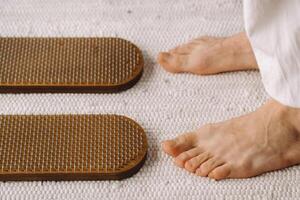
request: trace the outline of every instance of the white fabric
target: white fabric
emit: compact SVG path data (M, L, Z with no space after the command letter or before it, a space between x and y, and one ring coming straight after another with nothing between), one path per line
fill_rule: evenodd
M300 0L244 0L244 6L245 24L246 30L251 42L260 70L265 88L271 97L286 105L294 107L300 107Z
M252 111L261 105L268 98L264 90L258 72L246 72L230 73L212 76L198 76L186 74L173 75L164 71L154 60L159 51L168 49L195 37L202 35L211 35L220 36L231 35L243 30L242 2L238 0L131 0L124 1L116 0L0 0L0 36L119 36L130 40L137 44L143 51L145 58L145 72L138 84L128 91L117 94L40 94L0 95L0 114L10 114L97 113L114 113L126 115L134 119L142 125L146 131L149 144L149 155L145 164L139 173L133 177L122 181L66 182L12 182L0 183L0 199L8 200L27 199L35 200L50 199L94 200L119 199L139 200L160 199L183 200L181 199L210 200L253 200L300 199L300 167L294 167L246 180L228 180L217 182L204 178L200 178L174 166L172 160L161 151L159 143L165 139L174 137L183 132L193 130L206 123L220 121Z

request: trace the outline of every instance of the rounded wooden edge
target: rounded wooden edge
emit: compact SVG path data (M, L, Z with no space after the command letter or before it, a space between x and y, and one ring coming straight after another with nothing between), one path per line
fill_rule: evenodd
M1 182L12 181L91 181L112 180L120 180L125 179L131 177L139 171L144 164L146 160L147 156L147 152L142 160L135 166L122 173L116 174L110 173L112 174L104 173L105 174L91 172L81 173L83 172L71 173L30 173L21 173L7 174L1 173L0 176L0 180Z
M52 86L29 86L7 85L1 85L0 83L0 94L9 93L13 94L24 93L112 93L121 92L131 88L132 87L139 81L142 76L143 72L143 69L136 77L127 83L122 85L110 86L93 85L87 86Z

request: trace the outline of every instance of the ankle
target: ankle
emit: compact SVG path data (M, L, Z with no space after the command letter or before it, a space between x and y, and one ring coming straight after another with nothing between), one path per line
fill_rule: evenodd
M224 47L231 50L233 52L234 60L235 58L235 63L238 63L241 67L249 69L258 69L258 66L249 40L245 32L241 32L225 39L223 43Z
M292 124L299 134L300 136L300 108L296 108L288 107L286 106L289 111L290 115L289 113L289 119Z
M277 110L277 112L281 119L287 122L288 123L297 130L297 131L300 135L300 108L295 108L284 105L276 101L273 101L274 104L276 104Z

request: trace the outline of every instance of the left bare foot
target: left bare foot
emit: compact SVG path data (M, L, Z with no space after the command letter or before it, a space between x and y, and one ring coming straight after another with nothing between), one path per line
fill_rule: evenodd
M194 132L184 134L172 140L165 141L162 145L165 152L173 157L177 165L199 176L207 176L216 180L228 178L243 178L252 177L269 171L276 170L291 166L300 163L300 109L291 108L284 106L273 100L271 100L256 111L247 115L220 123L206 125Z
M255 57L253 52L249 41L245 33L240 33L233 36L224 38L210 37L201 37L190 42L186 44L173 49L168 52L164 52L160 53L158 57L158 61L164 68L166 70L173 73L184 72L188 72L201 75L205 75L231 71L254 69L258 68Z

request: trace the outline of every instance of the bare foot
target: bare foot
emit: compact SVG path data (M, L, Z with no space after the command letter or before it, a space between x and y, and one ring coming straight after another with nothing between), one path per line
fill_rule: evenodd
M160 53L158 57L158 61L164 68L166 70L173 73L184 72L188 72L196 74L205 75L231 71L254 69L258 68L255 57L248 39L245 33L240 33L230 37L225 38L209 37L201 37L183 45L169 51Z
M270 171L280 169L300 163L300 109L291 108L284 106L273 100L271 100L256 111L247 115L220 123L206 125L194 132L184 134L174 139L163 142L163 148L165 152L173 157L177 165L199 176L207 176L216 180L228 178L243 178L252 177Z

